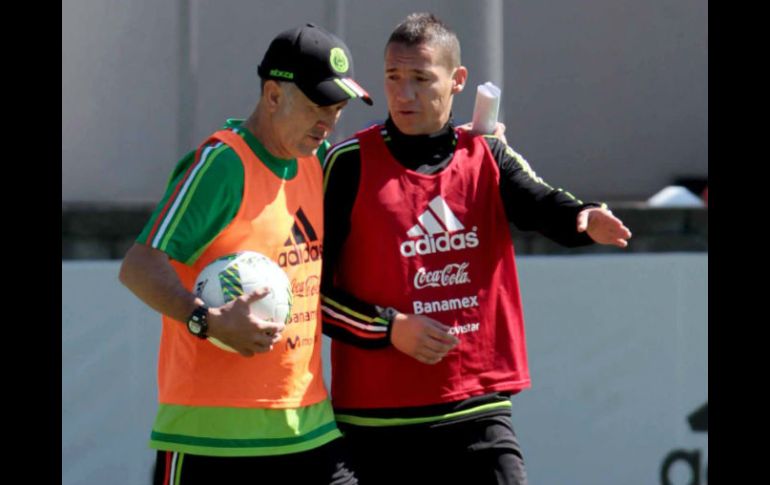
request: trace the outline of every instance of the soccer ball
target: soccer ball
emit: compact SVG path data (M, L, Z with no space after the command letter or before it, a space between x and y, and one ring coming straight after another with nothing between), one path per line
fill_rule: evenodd
M249 305L251 314L263 320L275 322L287 322L290 316L292 301L291 285L285 272L272 260L261 253L250 251L243 251L216 259L205 267L197 277L193 289L195 295L199 297L210 307L218 307L242 295L263 287L270 287L270 293ZM231 352L237 352L214 337L208 337L208 341L222 349Z

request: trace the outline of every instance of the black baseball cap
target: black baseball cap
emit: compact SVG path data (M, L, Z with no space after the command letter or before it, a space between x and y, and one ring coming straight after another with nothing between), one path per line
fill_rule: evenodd
M302 26L287 30L277 35L271 43L258 69L259 76L264 80L271 79L292 82L312 101L321 106L327 106L349 99L360 98L369 105L373 104L368 92L352 79L353 73L352 57L345 43L336 36L313 24L308 23Z

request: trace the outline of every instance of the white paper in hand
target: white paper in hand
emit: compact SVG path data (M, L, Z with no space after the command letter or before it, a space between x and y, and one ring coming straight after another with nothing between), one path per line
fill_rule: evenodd
M480 133L490 134L494 132L497 123L501 90L490 81L478 86L473 115L472 120L472 127L473 131Z
M490 134L494 133L497 123L501 90L491 82L487 82L478 86L473 115L472 120L472 130L477 133Z

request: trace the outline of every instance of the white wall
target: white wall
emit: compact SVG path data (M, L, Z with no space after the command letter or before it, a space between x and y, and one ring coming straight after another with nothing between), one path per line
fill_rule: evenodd
M160 336L160 317L135 297L117 281L119 261L92 262L62 262L62 485L82 485L110 483L141 484L149 483L154 456L148 448L149 431L154 419L157 393L156 382L157 349Z
M706 254L554 257L530 257L521 259L520 274L533 388L513 398L514 428L520 435L532 484L640 485L659 484L660 467L666 455L674 449L701 450L707 458L708 434L691 432L686 417L708 400L708 260ZM677 466L670 475L672 484L690 484L688 471Z
M259 91L256 67L275 33L310 20L340 34L352 49L358 79L375 97L375 107L350 103L332 140L338 140L386 113L382 76L383 47L393 27L410 12L431 10L458 32L463 48L463 61L470 69L468 89L456 99L455 114L459 122L470 119L475 85L491 79L503 87L502 109L510 143L528 159L543 178L584 198L646 199L679 175L708 175L708 3L698 0L603 0L534 2L525 0L389 0L259 1L247 0L181 0L167 1L67 0L62 9L62 193L64 201L155 202L160 196L167 176L177 160L230 117L246 117L257 102Z
M67 0L62 5L62 195L64 201L139 202L159 198L172 167L181 154L178 149L180 75L185 59L180 57L181 41L181 22L178 5L182 0L161 2L150 0L121 1L117 0Z
M533 388L513 397L514 427L522 443L531 484L646 485L659 483L660 468L665 457L674 449L697 450L703 455L703 469L708 457L708 434L690 432L685 417L708 400L708 322L707 317L708 261L706 254L659 254L655 255L549 257L521 257L518 261L524 306ZM155 385L159 318L117 283L118 262L62 262L62 484L148 483L154 456L147 443L155 411ZM672 484L691 483L688 469L677 463L669 475ZM328 341L324 353L328 384Z

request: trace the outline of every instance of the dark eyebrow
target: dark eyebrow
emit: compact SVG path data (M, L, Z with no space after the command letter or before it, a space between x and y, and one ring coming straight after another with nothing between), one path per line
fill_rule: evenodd
M414 73L420 75L428 75L428 76L432 75L431 71L420 69L409 69L408 72ZM397 71L400 69L392 67L390 68L386 68L385 72L387 73Z

